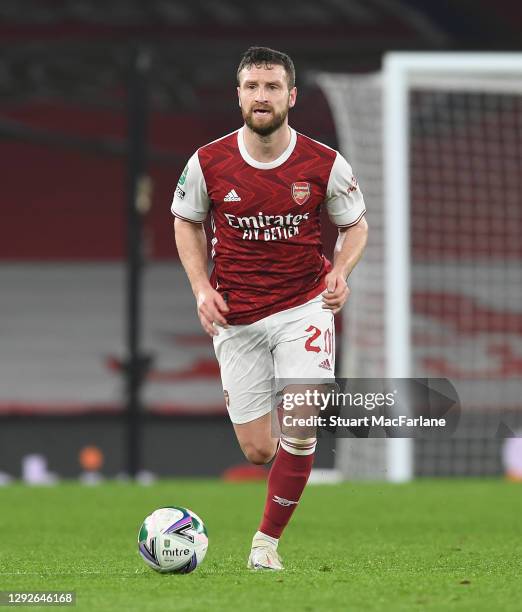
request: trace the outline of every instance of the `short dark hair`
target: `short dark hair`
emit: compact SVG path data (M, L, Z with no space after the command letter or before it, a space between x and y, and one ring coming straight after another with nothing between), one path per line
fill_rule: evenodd
M237 72L237 82L240 83L239 76L243 68L249 68L253 65L257 67L263 66L270 69L274 64L283 66L287 75L288 86L291 90L295 85L295 68L292 60L287 54L265 47L254 46L249 48L242 56Z

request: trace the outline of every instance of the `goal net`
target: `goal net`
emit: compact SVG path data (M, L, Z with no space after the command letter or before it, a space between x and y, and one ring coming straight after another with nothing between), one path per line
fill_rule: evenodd
M348 478L385 478L404 481L414 476L443 475L491 475L503 472L502 458L506 437L519 434L522 411L522 84L522 54L426 54L396 53L386 56L382 73L367 75L318 74L317 81L329 102L337 129L340 149L351 163L365 195L370 233L366 253L349 280L352 291L343 322L343 359L341 377L421 377L450 379L459 395L462 412L458 435L448 440L338 439L337 466Z

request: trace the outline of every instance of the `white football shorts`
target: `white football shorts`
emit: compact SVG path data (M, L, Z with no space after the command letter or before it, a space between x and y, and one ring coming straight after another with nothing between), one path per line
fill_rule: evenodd
M215 352L219 363L225 400L231 420L234 424L243 424L259 418L272 410L273 379L329 379L334 378L335 354L335 340L334 317L332 311L322 308L322 296L320 295L304 304L270 315L251 324L230 326L226 328L218 327L219 334L213 338Z

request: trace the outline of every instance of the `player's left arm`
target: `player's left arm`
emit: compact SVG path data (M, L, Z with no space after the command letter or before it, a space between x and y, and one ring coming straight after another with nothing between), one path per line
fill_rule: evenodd
M350 290L347 283L347 279L358 262L361 258L367 242L368 230L368 225L364 215L356 224L348 228L340 228L334 251L333 268L325 277L326 290L323 294L323 308L330 309L336 314L344 305L349 296Z
M344 306L350 291L347 282L348 277L362 256L368 238L368 225L364 215L366 211L363 196L357 181L352 172L350 164L338 153L332 168L327 188L325 200L329 216L332 222L338 226L339 232L338 238L334 249L333 268L325 277L326 290L323 294L323 308L332 310L335 314Z

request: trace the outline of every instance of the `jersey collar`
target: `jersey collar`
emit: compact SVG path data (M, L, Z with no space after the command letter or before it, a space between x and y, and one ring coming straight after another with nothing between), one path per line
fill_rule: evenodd
M270 162L260 162L251 157L248 152L245 145L243 135L244 126L238 130L237 140L240 153L245 162L251 166L258 169L264 169L266 170L278 167L284 163L291 155L296 145L297 137L297 133L293 128L289 128L291 133L289 145L283 153L276 159Z

